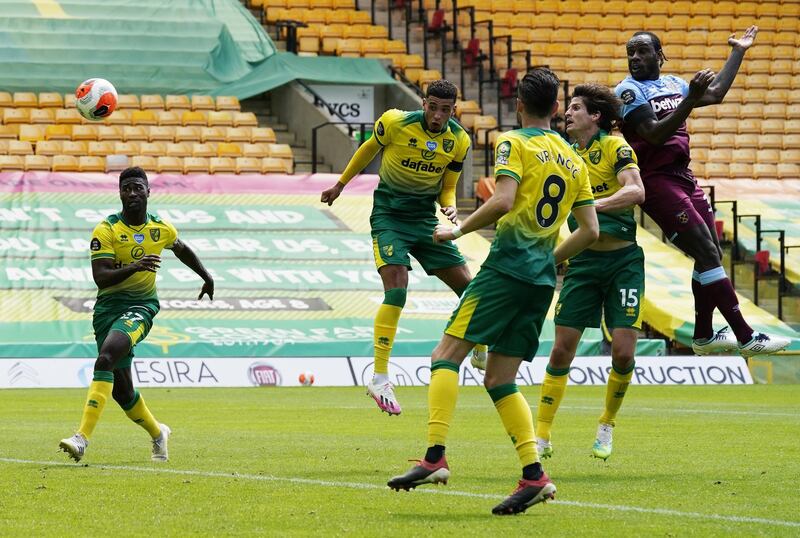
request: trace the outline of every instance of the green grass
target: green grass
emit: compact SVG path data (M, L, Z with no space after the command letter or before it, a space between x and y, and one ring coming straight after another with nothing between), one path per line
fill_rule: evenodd
M448 458L453 473L449 485L398 493L384 487L388 478L409 468L408 459L423 455L427 417L425 388L400 388L399 395L405 411L400 418L381 415L359 388L210 389L150 389L143 392L156 416L173 428L169 464L154 464L149 461L149 437L112 403L107 407L82 464L67 464L65 455L57 452L58 441L74 432L86 392L82 390L0 390L0 459L0 532L3 536L134 535L262 535L451 536L535 534L545 536L707 536L734 535L797 536L800 532L797 465L800 460L800 386L634 387L629 391L615 430L614 453L606 463L589 457L604 387L570 387L554 427L555 457L544 464L558 488L556 502L534 506L520 517L492 517L490 508L514 487L519 474L517 457L484 390L463 388L451 430ZM529 401L535 402L539 387L523 389Z

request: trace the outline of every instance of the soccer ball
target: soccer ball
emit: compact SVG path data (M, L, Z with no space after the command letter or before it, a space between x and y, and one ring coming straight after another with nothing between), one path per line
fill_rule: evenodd
M313 373L307 371L300 374L298 378L299 383L303 386L311 386L314 382L314 377Z
M76 100L76 106L80 114L85 118L92 121L100 121L109 116L115 110L117 103L117 92L113 85L107 80L98 78L93 78L85 81L79 85L75 92Z

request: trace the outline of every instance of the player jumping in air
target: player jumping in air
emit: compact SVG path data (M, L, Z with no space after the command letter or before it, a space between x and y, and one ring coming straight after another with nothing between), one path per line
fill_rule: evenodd
M160 308L155 281L161 261L160 255L163 249L169 249L204 281L198 300L207 295L213 300L214 281L192 250L179 239L175 227L146 211L150 190L146 172L137 166L125 170L120 174L119 189L122 211L107 217L95 227L90 244L92 272L98 291L93 317L93 326L99 353L94 366L94 373L77 433L71 437L61 440L59 447L76 461L80 461L109 396L113 397L131 420L145 429L152 438L152 461L167 461L170 428L158 422L150 412L138 390L134 390L131 370L134 346L146 337Z
M555 340L541 389L536 428L539 454L542 459L551 456L553 451L550 439L551 426L565 392L570 366L574 358L584 327L600 327L601 314L605 313L605 323L612 335L612 369L608 380L605 403L592 452L595 457L607 459L612 452L612 429L635 366L634 355L641 322L641 308L644 297L644 253L636 242L636 224L632 207L644 200L644 190L634 152L623 138L608 135L619 118L620 101L609 88L595 84L584 84L576 87L565 115L567 134L574 143L573 148L584 160L588 170L600 226L600 237L596 243L570 260L555 312ZM570 229L576 229L577 223L570 217Z
M522 361L531 361L538 348L541 329L553 296L556 279L555 265L577 254L598 239L599 230L589 178L584 162L561 136L550 130L550 120L558 109L559 79L547 68L536 68L525 75L518 88L517 111L522 128L499 136L495 152L496 191L492 197L458 227L437 226L434 235L435 242L447 242L497 222L496 235L487 258L476 277L467 288L431 358L431 378L428 394L429 412L427 450L421 462L403 475L392 477L388 482L389 488L408 490L427 483L447 483L450 473L445 454L445 445L456 404L459 382L459 366L476 341L491 344L483 382L515 447L522 469L522 477L514 491L492 510L497 515L520 513L533 505L553 497L556 489L539 462L531 409L515 382ZM559 229L572 210L579 227L554 250Z
M778 352L791 343L788 339L753 331L741 314L735 291L722 266L722 252L715 230L713 210L689 168L689 139L685 123L693 108L721 103L732 84L747 50L753 45L758 27L752 26L737 40L733 34L727 41L733 50L718 75L707 69L698 72L689 83L673 75L661 75L661 68L666 60L659 38L651 32L638 32L628 41L626 48L630 75L616 87L615 92L623 102L623 134L638 155L645 192L645 201L640 205L676 246L694 260L692 287L695 303L695 322L693 349L699 355L737 350L745 357ZM712 325L714 308L719 309L733 330L733 336L725 328L715 332Z
M382 410L391 415L399 415L401 410L388 375L388 364L401 313L406 301L410 263L409 254L415 257L426 272L437 277L460 296L471 280L471 275L457 247L450 241L433 244L431 235L437 223L436 202L440 204L442 214L455 223L457 219L455 188L470 146L470 136L453 118L458 89L446 79L431 82L426 92L422 110L409 112L393 109L386 111L376 122L372 136L355 153L336 184L322 193L321 201L330 205L338 198L347 183L370 163L382 148L383 153L370 221L375 262L384 287L384 298L374 321L374 376L367 386L367 392ZM479 364L485 360L486 345L476 345L474 353Z

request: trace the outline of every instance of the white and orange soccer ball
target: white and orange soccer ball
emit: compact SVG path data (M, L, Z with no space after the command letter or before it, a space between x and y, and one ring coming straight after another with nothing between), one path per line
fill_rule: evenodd
M101 121L112 114L117 105L117 92L115 88L109 81L99 78L92 78L85 81L79 85L75 92L76 100L76 106L80 114L85 118L91 121Z
M298 378L299 383L303 386L309 386L313 385L315 379L313 373L309 372L310 371L305 371L300 374Z

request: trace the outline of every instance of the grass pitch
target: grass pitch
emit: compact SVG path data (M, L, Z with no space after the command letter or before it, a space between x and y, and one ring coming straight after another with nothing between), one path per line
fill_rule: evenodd
M515 452L485 391L462 387L447 452L452 474L449 486L423 486L412 492L394 492L385 487L386 480L413 465L406 460L423 456L427 416L425 388L399 388L403 415L391 418L379 413L373 402L357 388L146 389L142 392L157 418L172 427L169 464L150 463L148 434L130 422L112 401L107 407L81 464L70 463L57 449L59 440L74 433L86 392L82 390L0 390L0 535L10 536L272 535L451 536L536 534L546 536L713 536L732 535L797 536L800 532L798 486L800 451L800 386L651 387L633 386L628 393L615 430L614 453L606 463L589 456L603 399L604 387L570 387L554 426L555 457L544 464L558 489L555 502L534 506L524 516L493 517L489 510L514 487L520 473ZM539 388L522 388L529 402L536 402Z

